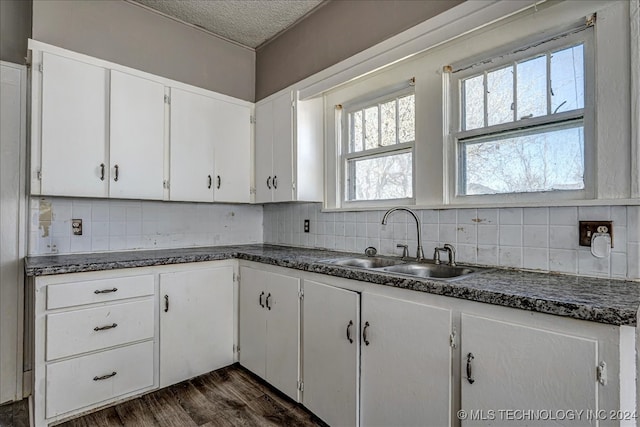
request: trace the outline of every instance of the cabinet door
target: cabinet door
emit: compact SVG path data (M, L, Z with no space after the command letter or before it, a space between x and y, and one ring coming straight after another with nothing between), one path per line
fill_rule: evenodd
M266 378L266 317L265 298L267 294L266 287L265 273L251 268L240 267L239 302L239 330L240 352L240 364L262 378Z
M297 383L299 379L300 309L299 298L300 279L273 273L262 273L266 275L267 287L267 298L265 302L267 306L266 372L266 377L269 383L288 396L297 401L298 397Z
M233 267L224 267L201 269L190 271L160 274L160 386L164 387L192 377L206 373L233 363Z
M213 202L214 166L214 143L216 136L214 120L217 110L217 105L214 99L201 95L177 89L171 88L170 171L170 200L179 201L190 201Z
M41 193L45 195L58 195L88 197L104 197L108 196L107 131L107 99L108 93L106 69L43 52L41 166L42 178ZM104 179L101 172L104 167L105 172Z
M451 310L364 293L362 297L362 314L363 342L361 352L361 423L365 426L450 426L451 366L451 350L449 340L451 329Z
M549 421L525 419L517 420L501 417L499 410L548 410L552 413L574 409L594 412L598 409L596 400L597 392L596 372L597 362L597 341L565 335L528 327L463 314L461 326L462 407L469 415L468 419L462 421L462 425L480 426L485 425L548 425ZM595 425L595 421L585 418L564 419L561 425ZM471 373L472 383L467 379L467 373ZM473 359L469 360L468 354L473 354ZM470 371L466 371L468 362ZM494 411L493 417L489 411Z
M221 202L239 202L248 203L250 199L251 156L250 149L250 107L217 100L216 113L214 119L216 127L215 152L215 161L214 200Z
M257 104L255 110L256 119L255 132L255 183L256 191L255 202L260 203L273 202L273 188L272 184L273 174L273 102L265 102L267 103Z
M164 86L156 82L116 71L111 71L110 126L110 160L111 168L110 197L162 200L163 196L164 162Z
M291 96L288 92L273 100L273 181L274 193L273 200L276 202L289 201L295 200L293 196L293 115Z
M304 383L303 404L316 415L330 425L339 426L358 426L358 392L359 352L360 341L359 336L360 301L358 293L310 281L305 280L304 285L303 314L303 379Z

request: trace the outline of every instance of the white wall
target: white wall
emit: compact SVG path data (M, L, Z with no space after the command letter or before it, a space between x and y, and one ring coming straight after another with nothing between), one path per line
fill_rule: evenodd
M424 252L427 258L432 258L434 247L449 243L457 248L457 260L464 263L520 268L545 272L549 271L601 277L640 279L640 206L607 206L577 207L568 207L423 210L415 211L421 216ZM417 244L414 219L404 212L395 212L386 226L380 225L384 210L353 212L322 212L320 203L300 204L273 204L264 206L264 242L362 253L367 246L374 246L383 255L402 255L396 244L409 244L410 255L414 257ZM614 245L610 256L601 259L593 257L589 247L578 246L578 224L580 220L613 220ZM303 233L303 219L311 219L311 233Z
M110 200L43 197L31 197L30 206L29 255L58 254L146 249L180 248L187 247L238 244L262 243L263 235L262 220L263 210L261 205L207 204L126 200ZM71 219L83 219L83 236L71 235Z

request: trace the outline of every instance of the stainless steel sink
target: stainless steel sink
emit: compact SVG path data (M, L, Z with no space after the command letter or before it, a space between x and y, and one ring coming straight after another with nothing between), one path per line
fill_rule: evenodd
M395 265L386 267L381 269L382 271L427 278L448 279L456 278L468 275L478 271L477 269L466 267L454 267L446 265L424 264L405 264L403 265Z
M320 262L328 263L336 265L348 266L368 269L372 269L391 266L399 265L405 263L401 260L378 257L370 257L364 258L353 257L349 258L341 258L325 260Z

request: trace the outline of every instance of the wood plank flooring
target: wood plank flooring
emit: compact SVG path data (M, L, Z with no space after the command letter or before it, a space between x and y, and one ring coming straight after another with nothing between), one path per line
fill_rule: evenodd
M29 427L29 419L28 400L24 399L18 402L7 404L0 406L0 427Z
M121 426L144 427L189 427L270 426L327 426L322 421L245 369L236 364L170 387L156 391L141 397L61 424L65 427L110 427Z

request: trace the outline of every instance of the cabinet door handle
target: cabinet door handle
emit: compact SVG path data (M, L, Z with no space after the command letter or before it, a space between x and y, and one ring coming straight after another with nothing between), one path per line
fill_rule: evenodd
M262 292L261 293L259 297L259 304L263 309L265 306L263 300L264 294L266 293Z
M100 327L96 327L95 326L94 331L101 331L110 329L115 328L119 325L115 324L117 323L113 323L113 324Z
M468 353L467 358L467 363L466 367L467 375L467 379L470 384L474 384L475 380L472 376L472 360L474 360L474 356L472 353Z
M277 176L274 176L273 179L273 188L276 189L277 189Z
M105 177L105 164L103 163L101 163L100 166L101 171L100 178L101 181L104 181Z
M268 310L272 310L270 309L272 308L270 304L271 294L269 293L266 298L266 306Z
M109 374L101 376L94 376L93 381L97 381L109 379L117 374L118 373L114 371L110 374Z
M351 329L353 325L353 321L351 320L350 320L347 327L346 331L346 335L349 342L352 343L353 343L353 341L351 333Z
M362 336L363 334L363 340L366 346L367 344L367 347L370 343L370 341L368 339L367 329L368 329L370 325L368 321L366 322L365 323L365 327L364 325Z
M270 189L272 188L271 183L271 177L270 175L267 179L266 183L269 190Z
M115 172L114 181L117 182L119 178L119 167L117 164L114 166Z
M94 291L95 294L101 294L117 292L118 289L114 287L114 288L111 289L97 290Z
M212 176L210 175L208 175L208 189L211 189L212 187Z
M165 307L164 312L168 312L169 308L169 296L167 295L164 296L165 303Z
M219 175L217 175L217 189L220 189L221 187L221 176Z

